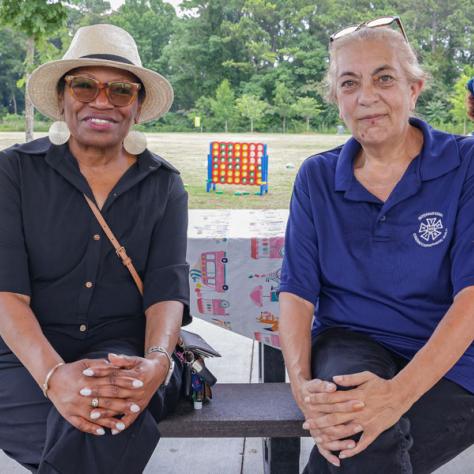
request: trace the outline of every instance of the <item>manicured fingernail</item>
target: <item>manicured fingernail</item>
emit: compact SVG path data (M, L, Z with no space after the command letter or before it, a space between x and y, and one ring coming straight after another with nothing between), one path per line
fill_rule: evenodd
M349 442L348 444L347 442L346 449L353 449L355 447L355 443L353 442Z
M344 380L344 376L335 376L334 375L333 380L337 382L342 382Z
M321 443L323 441L321 437L316 437L315 440L316 443Z
M342 459L348 458L347 457L345 454L341 453L340 455L339 453L339 458Z
M112 429L111 432L112 435L116 435L121 432L115 429Z
M138 413L140 411L140 407L136 404L132 404L130 407L130 411L134 413Z
M356 425L353 430L354 432L355 433L359 433L357 432L363 431L363 427L360 425Z
M304 402L306 403L310 403L310 397L308 396L304 398Z
M84 388L80 390L80 394L84 396L88 396L92 394L92 393L91 389L87 388Z
M97 434L103 436L101 435L105 435L105 430L102 428L98 428L96 431Z
M337 467L340 467L340 463L335 461L333 462L331 461L332 464Z
M133 387L136 388L140 388L144 386L142 385L144 385L142 381L137 379L134 379L132 383Z
M365 406L365 403L364 403L360 401L357 402L353 404L353 408L357 409L362 408L366 407Z
M331 390L335 388L334 384L330 383L331 382L326 382L325 385L325 389L327 390Z
M117 422L119 423L116 423L116 428L121 431L123 431L125 428L125 424L121 422Z
M90 418L95 420L96 419L100 418L101 415L100 412L96 411L92 411L90 414Z
M91 369L89 368L82 371L83 375L87 376L91 377L89 376L94 376L94 371Z
M305 424L304 422L302 426L304 430L305 428L306 430L310 428L309 424L305 422Z

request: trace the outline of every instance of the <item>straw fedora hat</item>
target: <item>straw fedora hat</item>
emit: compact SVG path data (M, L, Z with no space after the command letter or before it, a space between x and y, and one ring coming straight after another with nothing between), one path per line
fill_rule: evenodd
M139 121L141 123L156 119L168 111L173 101L173 90L169 82L162 76L156 72L142 67L141 61L135 41L129 33L117 26L106 24L99 24L80 28L76 33L67 52L62 59L49 62L40 66L31 74L27 86L27 92L34 106L43 114L55 120L60 120L60 114L56 87L60 78L69 71L76 68L88 66L106 66L128 71L137 76L143 83L146 95L142 105Z

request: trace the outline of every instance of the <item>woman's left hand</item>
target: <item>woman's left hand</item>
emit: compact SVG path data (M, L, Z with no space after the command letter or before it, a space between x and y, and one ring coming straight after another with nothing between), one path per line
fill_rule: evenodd
M128 388L119 386L109 379L109 368L91 367L91 377L102 378L105 383L94 389L89 396L100 400L100 406L92 410L99 415L99 420L108 420L118 413L124 413L120 420L115 419L117 429L112 429L112 434L117 434L130 426L138 416L148 405L151 399L165 379L168 372L168 361L164 358L145 359L144 357L109 354L108 358L113 368L119 370L120 374L133 380L134 386ZM123 405L130 409L124 410Z
M344 387L354 387L344 393L354 399L364 403L364 408L354 413L352 421L362 426L363 430L361 438L353 449L342 449L339 455L340 459L349 458L363 451L384 431L394 425L411 406L401 389L393 379L386 380L368 371L359 373L332 377L337 385ZM320 444L323 449L333 450L333 443L324 441ZM319 420L314 420L318 423L325 423L322 416Z

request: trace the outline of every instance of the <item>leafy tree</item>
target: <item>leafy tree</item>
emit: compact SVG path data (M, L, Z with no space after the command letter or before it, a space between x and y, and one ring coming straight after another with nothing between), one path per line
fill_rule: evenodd
M286 131L286 121L288 117L292 115L292 109L291 107L294 102L294 97L292 92L286 84L282 82L277 82L274 93L273 111L282 119L282 130L284 134Z
M435 99L427 104L424 111L424 115L428 122L438 126L447 123L450 119L450 104L444 101L439 99Z
M45 43L50 34L58 29L65 21L67 13L64 6L60 3L51 3L46 0L0 0L0 18L3 23L10 26L15 30L25 34L27 38L26 43L26 55L25 64L26 80L28 80L34 66L35 49ZM29 141L33 139L34 113L33 106L28 96L25 96L25 118L26 140Z
M119 10L111 15L108 21L124 29L130 33L136 41L141 58L144 66L164 74L168 74L168 66L166 62L163 58L163 51L165 47L169 42L174 29L174 22L176 18L176 13L172 5L161 0L126 0Z
M310 131L310 120L317 117L320 113L321 109L320 105L316 99L309 97L300 97L292 107L295 115L304 118L306 122L306 132Z
M268 108L268 104L257 97L253 95L245 94L236 100L236 106L241 115L246 118L250 120L250 130L253 134L254 128L254 123L262 118Z
M464 71L456 82L454 86L454 91L450 98L450 101L453 107L451 112L454 118L457 123L463 124L463 133L466 134L467 126L467 110L466 97L467 95L466 84L471 77L474 77L474 67L466 67Z
M0 107L11 113L17 114L19 108L23 107L23 99L17 86L17 82L22 77L24 68L21 58L25 53L24 37L18 33L16 33L8 28L0 29L0 84L2 84L0 91Z
M216 91L215 99L211 99L211 109L215 117L220 124L224 123L224 128L225 132L228 132L228 125L229 121L233 116L235 112L234 105L234 99L235 95L232 89L228 80L224 79L219 86Z

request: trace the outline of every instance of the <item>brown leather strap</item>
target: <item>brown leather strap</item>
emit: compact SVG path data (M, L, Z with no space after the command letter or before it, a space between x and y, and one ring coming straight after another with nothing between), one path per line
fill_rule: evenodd
M116 238L96 205L88 196L84 194L85 199L103 230L106 235L112 244L118 256L129 271L141 295L143 295L143 283L132 262L131 258L127 255L125 247L121 246L120 242Z

